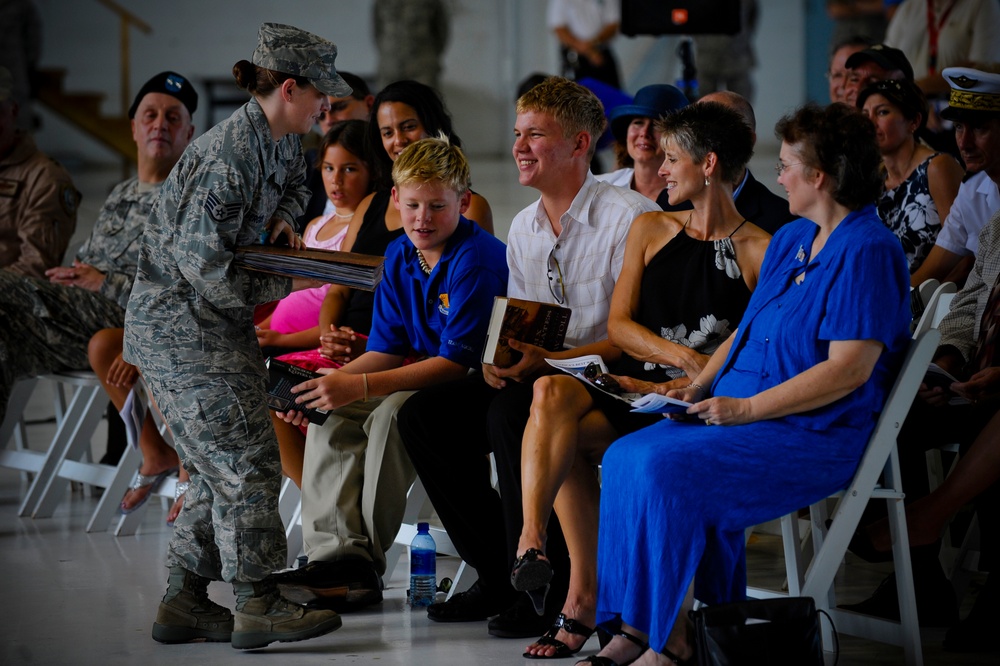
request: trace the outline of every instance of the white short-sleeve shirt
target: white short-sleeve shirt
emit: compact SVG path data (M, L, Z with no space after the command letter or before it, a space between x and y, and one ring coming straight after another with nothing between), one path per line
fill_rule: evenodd
M575 347L606 339L611 296L623 264L627 234L633 220L642 213L660 210L654 202L635 192L599 181L590 173L567 211L559 220L562 230L557 238L539 199L514 216L508 238L507 260L510 271L507 296L549 303L560 303L572 310L565 344ZM557 283L561 273L564 289Z
M940 232L935 244L955 254L962 255L978 255L979 236L982 229L996 211L1000 209L1000 190L995 182L984 172L980 172L963 182Z

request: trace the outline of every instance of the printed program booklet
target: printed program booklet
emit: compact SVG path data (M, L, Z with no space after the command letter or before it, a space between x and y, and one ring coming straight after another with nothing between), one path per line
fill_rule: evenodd
M931 363L928 368L923 381L928 388L941 387L950 397L948 405L964 405L971 404L969 400L953 392L950 387L953 383L960 381L935 363Z
M655 393L646 394L636 393L615 393L607 390L587 377L585 373L588 366L592 364L596 365L599 371L598 375L607 373L607 368L602 359L599 355L586 355L570 359L545 359L548 364L575 377L600 391L630 404L633 412L666 414L675 413L684 413L693 404Z
M353 253L309 248L297 250L285 246L265 245L251 245L237 248L235 255L235 264L253 270L295 278L311 279L369 291L373 291L382 279L384 257Z
M267 389L267 402L270 409L280 412L292 410L303 413L310 422L319 425L325 424L329 411L305 407L295 403L296 395L291 393L291 388L308 380L321 377L322 375L273 358L269 358L265 361L269 374L269 379Z
M504 368L515 365L523 355L509 347L508 340L513 339L540 347L548 351L557 351L563 348L572 310L557 305L506 297L495 297L482 359L484 363Z

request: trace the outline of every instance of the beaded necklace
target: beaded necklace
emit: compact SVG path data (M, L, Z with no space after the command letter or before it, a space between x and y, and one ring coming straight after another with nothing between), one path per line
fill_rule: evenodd
M432 269L427 262L424 257L422 253L419 249L416 249L416 254L421 269L426 275L430 275Z

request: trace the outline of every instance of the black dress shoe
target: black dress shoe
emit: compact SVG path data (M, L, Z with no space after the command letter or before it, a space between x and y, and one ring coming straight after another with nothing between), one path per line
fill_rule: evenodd
M500 638L535 638L546 632L554 622L558 614L558 609L541 615L537 614L531 601L526 595L520 594L512 605L488 623L489 634Z
M954 590L942 573L941 581L933 577L921 579L915 586L917 609L919 625L923 627L945 627L954 624L958 618L958 608ZM853 604L840 604L839 608L871 616L896 621L900 620L897 585L895 575L890 573L879 585L871 597L859 603Z
M498 614L512 602L513 595L507 593L499 594L493 594L487 591L478 579L467 591L455 594L448 601L431 604L427 609L428 618L434 621L447 623L454 622L466 622L481 621Z
M272 575L287 600L314 608L330 609L341 613L355 611L382 601L382 580L371 562L360 557L335 561L312 561L301 568Z

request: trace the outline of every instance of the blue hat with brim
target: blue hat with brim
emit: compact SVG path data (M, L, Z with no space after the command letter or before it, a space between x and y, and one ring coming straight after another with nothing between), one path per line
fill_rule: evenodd
M676 87L666 84L656 84L641 88L636 94L632 103L615 107L609 113L610 124L612 133L617 141L624 143L628 125L634 117L644 117L657 119L687 106L689 102L685 95Z

